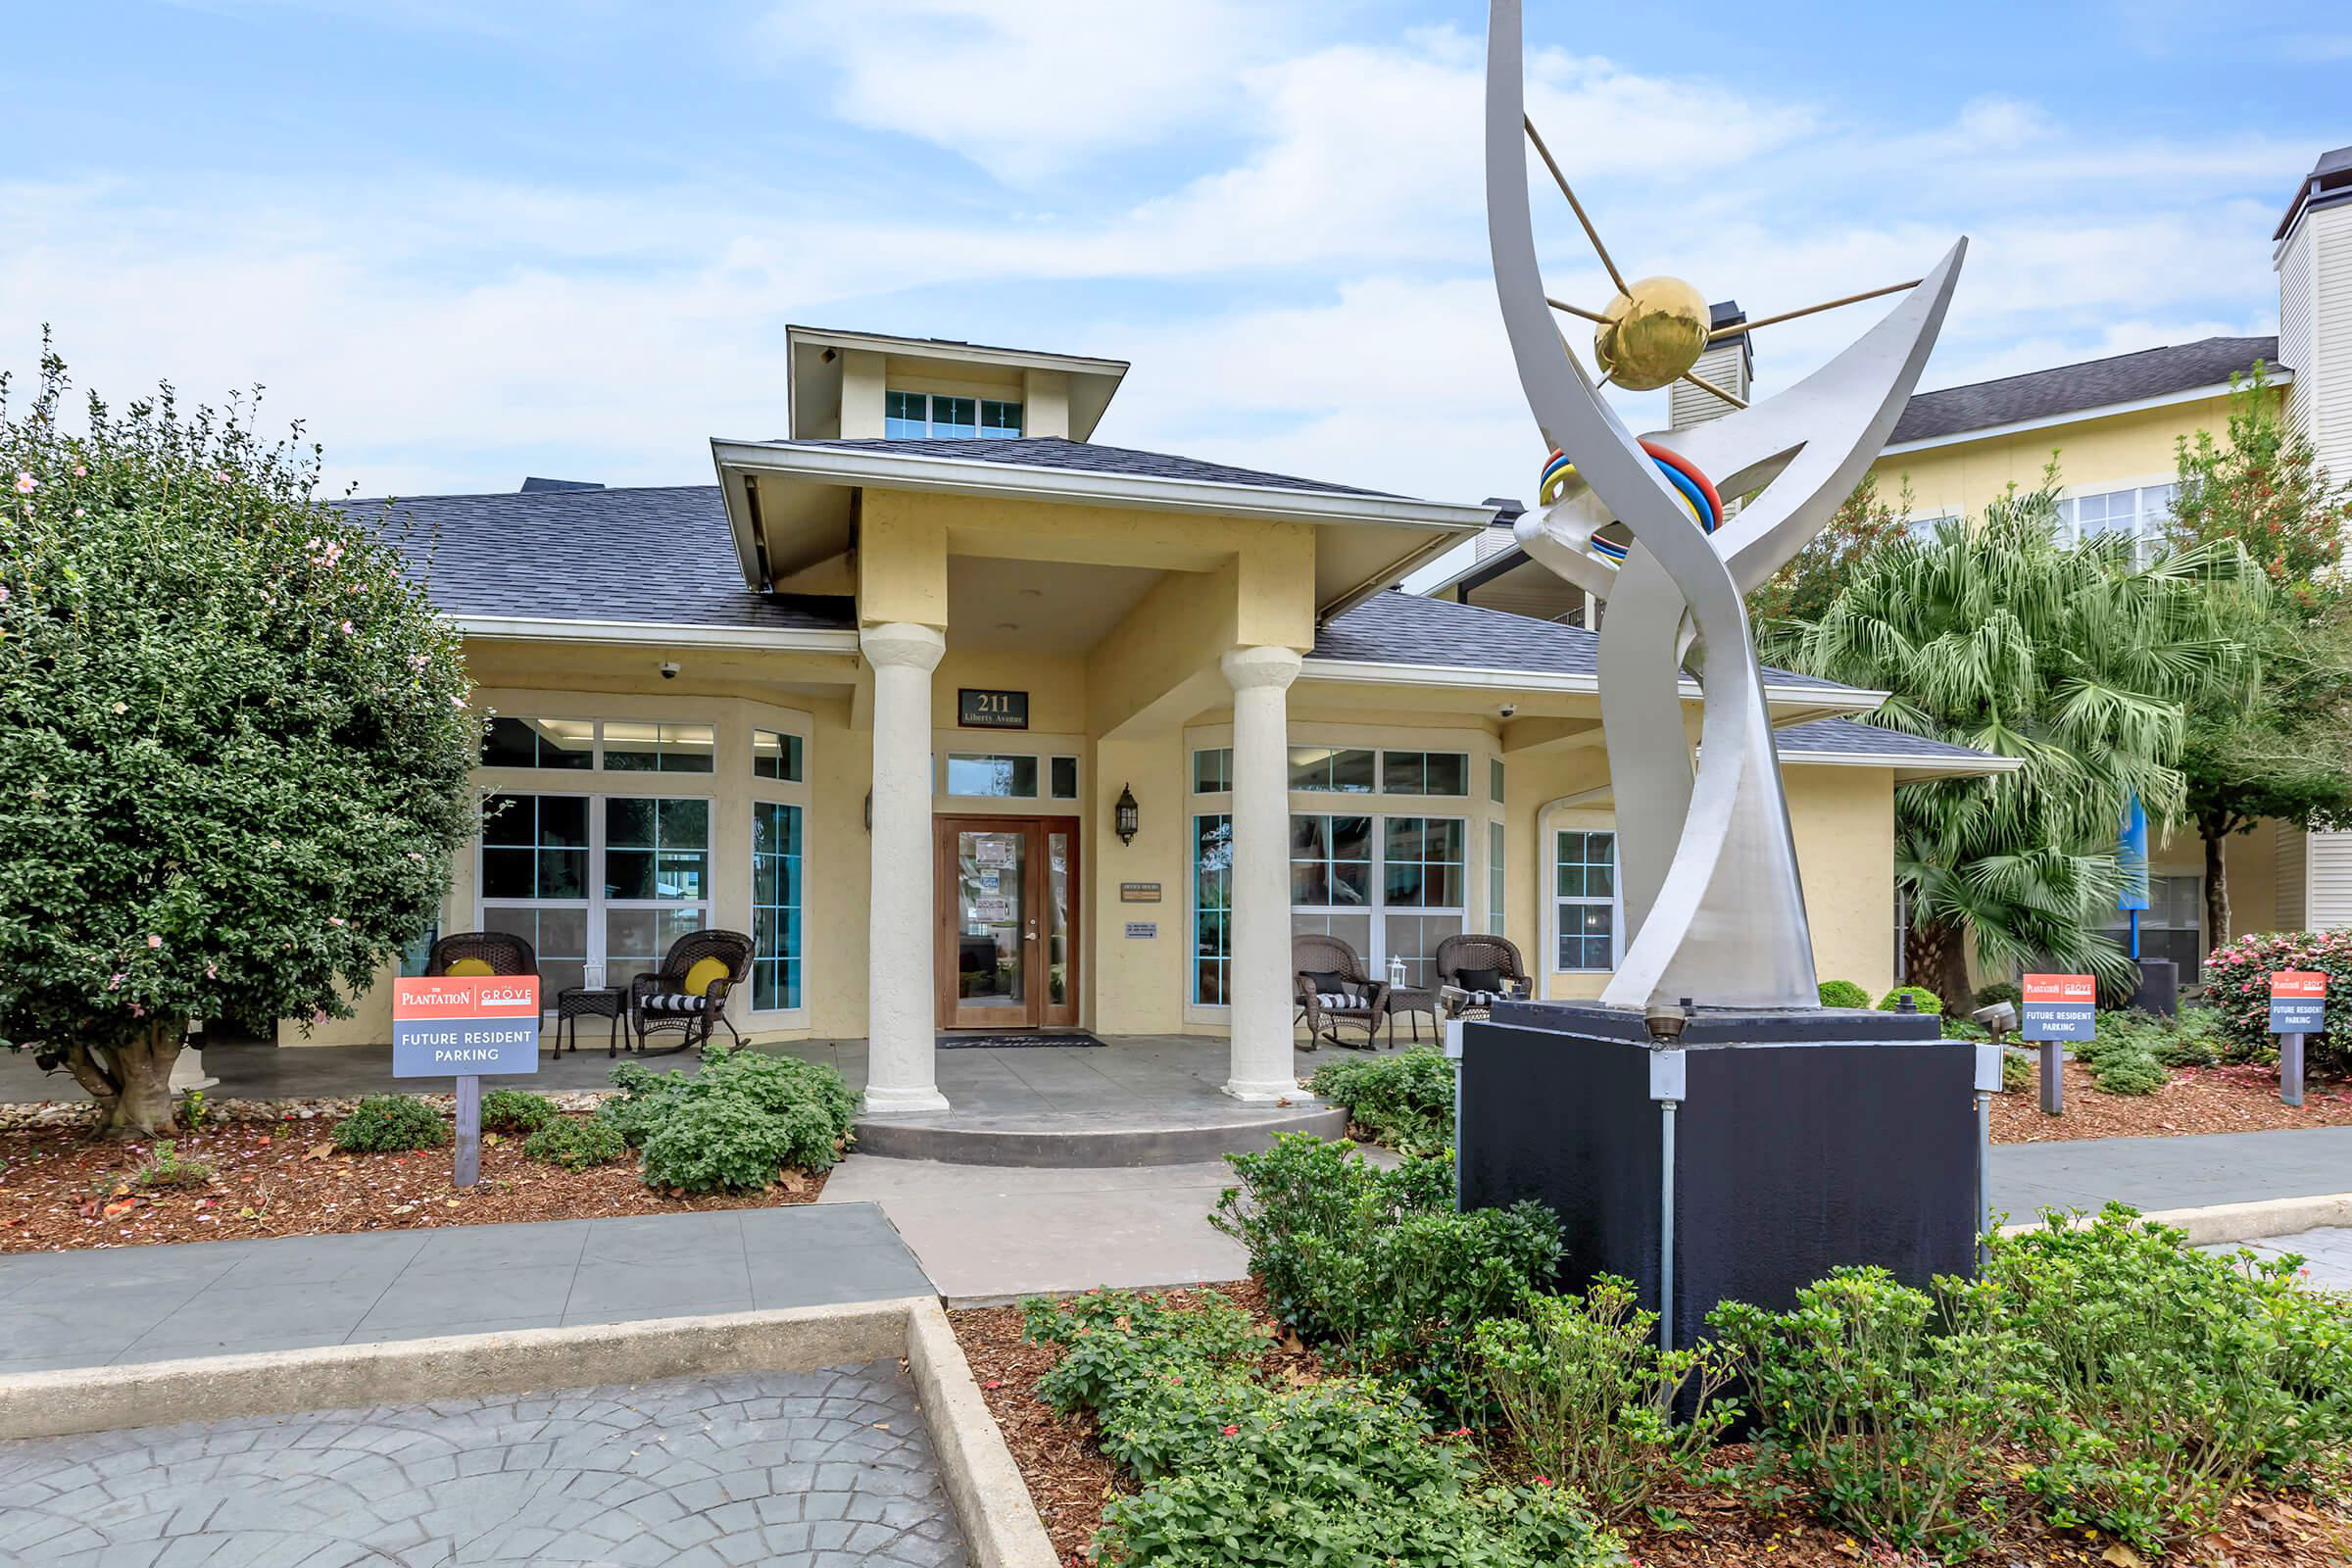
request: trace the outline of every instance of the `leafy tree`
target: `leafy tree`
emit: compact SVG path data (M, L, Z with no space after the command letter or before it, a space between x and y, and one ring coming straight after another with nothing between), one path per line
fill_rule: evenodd
M174 1128L168 1077L191 1018L348 1016L349 998L431 918L469 822L467 776L479 745L457 635L404 577L392 539L318 499L318 448L258 435L250 404L183 414L170 387L118 413L93 395L80 434L61 421L67 368L44 344L36 398L14 416L0 379L0 1034L52 1070L63 1067L99 1102L107 1130L150 1134Z
M1821 617L1860 562L1886 543L1905 537L1914 497L1907 480L1892 503L1880 497L1876 473L1867 473L1835 514L1826 527L1748 599L1751 620L1759 626L1792 620L1810 621Z
M2224 442L2204 430L2178 443L2179 489L2170 525L2170 543L2182 550L2233 539L2260 567L2270 593L2230 595L2230 634L2247 647L2256 679L2245 694L2225 693L2189 704L2183 759L2187 811L2203 840L2208 928L2219 943L2231 931L2225 849L2228 838L2273 818L2309 831L2352 824L2352 602L2338 576L2352 520L2352 492L2318 467L2311 446L2282 419L2276 395L2258 363L2251 377L2233 378Z
M1988 970L2043 961L2128 983L2130 960L2097 929L2120 887L2116 833L2128 800L2137 794L2155 823L2178 821L2184 808L2182 703L2237 683L2242 652L2227 635L2212 583L2245 574L2234 543L2167 556L2145 571L2132 569L2127 539L2102 539L2072 550L2058 544L2055 472L2037 490L1993 502L1976 526L1940 528L1933 540L1893 540L1864 558L1821 617L1768 631L1767 657L1804 671L1892 693L1872 722L2019 760L2014 772L1909 785L1896 793L1897 877L1910 902L1909 973L1956 1005L1969 998L1968 951Z

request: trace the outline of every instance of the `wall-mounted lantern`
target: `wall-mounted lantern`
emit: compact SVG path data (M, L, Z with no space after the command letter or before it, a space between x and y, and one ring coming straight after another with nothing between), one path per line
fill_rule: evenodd
M1115 831L1123 844L1130 844L1140 829L1140 811L1138 804L1127 786L1123 784L1121 793L1115 805Z

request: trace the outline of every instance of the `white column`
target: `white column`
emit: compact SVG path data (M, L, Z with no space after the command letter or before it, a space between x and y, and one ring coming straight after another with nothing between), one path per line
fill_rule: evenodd
M933 847L931 840L931 677L945 651L944 633L925 624L890 623L863 629L860 641L873 672L871 869L869 899L868 1068L863 1108L877 1114L946 1110L949 1103L938 1090L935 1071Z
M1230 1078L1223 1092L1247 1102L1307 1098L1297 1082L1292 1043L1293 986L1290 934L1287 689L1300 669L1300 654L1287 647L1262 646L1234 649L1221 656L1221 671L1233 691Z

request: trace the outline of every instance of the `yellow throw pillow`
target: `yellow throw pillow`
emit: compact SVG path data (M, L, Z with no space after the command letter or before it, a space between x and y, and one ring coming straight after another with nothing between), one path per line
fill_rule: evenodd
M492 965L483 959L466 956L448 965L447 974L454 977L493 976L496 972Z
M727 978L730 972L728 963L713 957L705 957L692 965L685 976L683 987L685 994L699 997L707 995L710 987L713 982Z

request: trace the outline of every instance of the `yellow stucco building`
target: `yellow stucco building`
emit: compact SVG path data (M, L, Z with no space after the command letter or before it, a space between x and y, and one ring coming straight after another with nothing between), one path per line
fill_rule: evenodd
M1580 628L1395 591L1407 572L1493 526L1494 507L1418 501L1092 442L1126 366L1098 359L795 328L788 436L712 442L715 486L619 490L535 479L517 493L402 500L416 574L462 629L489 733L478 776L486 826L462 858L438 929L514 931L533 943L546 988L627 983L684 932L711 926L754 936L753 975L728 998L728 1022L752 1039L867 1039L869 1113L938 1109L934 1047L942 1032L1088 1029L1104 1036L1197 1034L1230 1040L1229 1093L1251 1102L1296 1095L1293 933L1338 935L1375 976L1427 990L1438 942L1463 932L1505 935L1544 996L1596 995L1624 942L1591 633ZM1893 981L1892 792L1901 781L2006 764L1850 722L1882 694L1780 675L1770 681L1820 972L1881 991ZM349 1019L279 1031L284 1042L380 1042L390 1033L382 986Z

